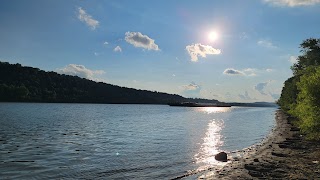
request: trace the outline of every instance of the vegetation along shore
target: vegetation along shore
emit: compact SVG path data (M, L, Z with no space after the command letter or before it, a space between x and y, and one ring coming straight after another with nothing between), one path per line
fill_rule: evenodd
M167 104L173 102L186 102L209 103L215 104L220 102L214 99L211 100L198 98L186 98L176 94L171 94L154 91L143 90L123 87L102 82L98 82L75 76L60 74L53 72L48 72L32 67L25 67L20 64L8 64L10 63L0 61L0 102L35 102L58 103L88 103L121 104Z

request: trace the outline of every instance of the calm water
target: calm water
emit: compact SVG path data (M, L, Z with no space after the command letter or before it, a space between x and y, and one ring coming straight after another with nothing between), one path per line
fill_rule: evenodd
M67 179L170 179L211 167L217 167L224 164L214 160L214 154L220 151L231 151L240 150L259 142L269 133L274 124L275 108L243 108L239 107L225 108L213 107L207 108L173 107L162 105L113 105L91 104L66 104L0 103L0 179L50 179L54 178Z

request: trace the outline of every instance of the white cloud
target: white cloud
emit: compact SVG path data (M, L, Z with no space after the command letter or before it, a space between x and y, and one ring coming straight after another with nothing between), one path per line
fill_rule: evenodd
M271 69L262 69L248 68L240 70L239 70L232 68L228 68L224 70L223 74L228 75L236 75L253 76L257 76L257 74L262 74L267 72L271 72L275 70Z
M200 89L201 87L194 82L192 82L188 85L185 85L183 86L184 90L189 91L195 91Z
M194 44L186 46L186 50L187 50L189 55L190 55L192 61L197 62L198 60L198 56L205 58L207 56L205 55L221 54L221 50L220 49L216 49L208 45L203 45L199 43L195 44Z
M277 46L276 46L269 40L259 40L257 43L258 45L269 48L277 48Z
M152 39L146 35L144 35L139 32L126 32L125 34L125 38L126 42L130 43L131 44L136 47L140 47L145 49L158 51L159 50L160 50L157 44L155 44L155 40L153 39Z
M185 96L187 97L191 97L195 98L196 97L200 97L201 95L201 89L202 89L200 85L196 84L195 82L191 82L190 84L182 86L183 90L181 93Z
M95 28L99 26L99 21L96 20L92 18L92 16L86 13L86 11L80 7L78 9L78 19L83 22L87 24L92 30L93 30L97 29Z
M122 50L120 46L116 46L113 51L116 52L122 52Z
M297 57L293 56L290 56L288 61L292 63L293 64L297 63Z
M318 3L320 3L320 0L264 0L265 2L273 4L279 6L287 6L291 7L300 6L305 6L314 5Z
M250 76L256 76L256 72L259 70L256 69L248 68L243 70L245 73L245 75Z
M110 44L106 41L102 44L106 45Z
M245 75L245 73L239 70L237 70L232 68L228 68L224 70L223 74L228 75Z
M101 75L105 73L105 71L101 70L91 70L86 68L85 66L81 65L74 64L70 64L62 68L57 70L58 73L63 74L75 76L92 80L98 80L94 77L97 75Z
M272 81L270 81L266 82L259 83L253 88L256 90L261 94L263 95L267 95L267 93L265 91L265 87L267 87L267 85Z

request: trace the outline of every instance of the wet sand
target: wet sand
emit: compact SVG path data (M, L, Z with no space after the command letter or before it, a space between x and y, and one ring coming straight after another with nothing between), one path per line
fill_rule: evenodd
M293 118L289 117L282 111L278 110L276 113L276 125L271 134L260 144L250 148L244 151L242 156L238 157L229 157L229 163L222 169L218 171L209 171L202 174L198 179L320 179L320 142L315 142L307 141L297 128L292 125Z

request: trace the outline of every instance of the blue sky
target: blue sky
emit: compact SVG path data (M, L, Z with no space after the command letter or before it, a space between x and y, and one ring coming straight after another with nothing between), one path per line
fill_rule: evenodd
M172 1L168 0L160 1L134 0L72 0L68 1L60 0L31 0L27 1L1 0L0 5L0 60L39 68L44 70L80 76L90 79L127 87L178 94L188 97L193 97L243 102L266 101L272 102L278 98L285 80L292 75L290 67L300 53L299 45L304 39L312 37L319 38L320 30L320 0L231 0L227 1L211 0L194 1L182 0Z

